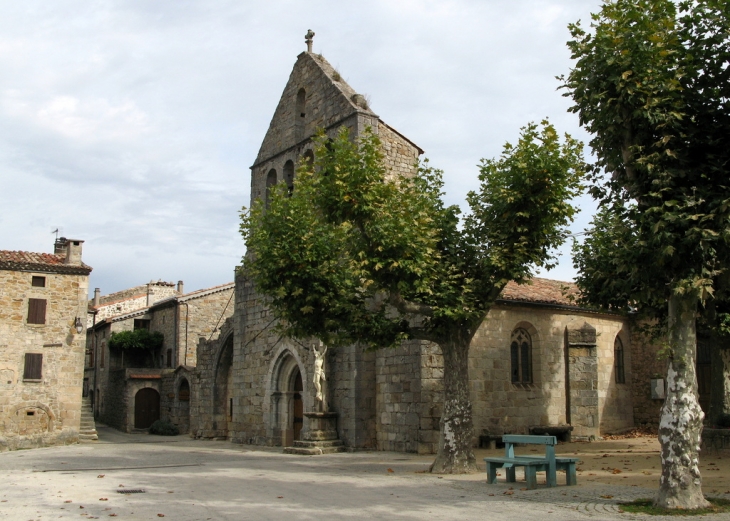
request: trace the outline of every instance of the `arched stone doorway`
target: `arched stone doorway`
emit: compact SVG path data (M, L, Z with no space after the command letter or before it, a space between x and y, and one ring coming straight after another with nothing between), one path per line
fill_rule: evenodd
M135 398L134 421L134 427L137 429L148 429L154 422L160 418L160 395L154 388L143 388L136 393Z
M291 446L295 440L301 439L304 415L303 377L297 360L288 350L279 357L273 372L273 381L271 397L271 424L272 442L276 445Z
M213 398L213 430L217 432L215 437L227 437L229 424L232 420L233 407L232 386L233 337L232 333L226 340L220 352L216 366L214 375Z

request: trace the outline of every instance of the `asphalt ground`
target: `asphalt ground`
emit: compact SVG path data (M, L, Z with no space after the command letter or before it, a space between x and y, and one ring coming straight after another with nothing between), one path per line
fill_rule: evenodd
M100 441L76 445L0 453L0 519L18 521L61 519L103 519L148 520L164 518L183 521L194 520L356 520L363 519L412 520L507 520L538 519L647 520L646 516L621 513L619 502L655 495L655 489L588 482L571 487L564 486L564 475L558 475L559 487L526 490L518 472L518 483L487 485L485 473L462 476L436 476L426 472L433 457L389 452L361 452L314 456L285 455L277 448L237 445L222 441L191 440L188 436L164 437L141 434L126 434L98 425ZM730 515L701 516L700 519L730 519Z

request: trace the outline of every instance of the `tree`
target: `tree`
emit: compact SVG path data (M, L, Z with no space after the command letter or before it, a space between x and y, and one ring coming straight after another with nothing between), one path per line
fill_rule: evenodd
M137 366L143 366L147 365L146 358L152 367L156 367L156 354L163 345L164 341L164 336L159 332L151 332L146 329L142 328L140 329L117 332L112 333L109 340L109 349L117 349L122 351L122 365L124 365L124 352L128 352L131 359L131 363Z
M469 214L460 222L460 208L442 203L442 173L423 163L413 178L386 171L378 137L367 131L358 142L352 142L344 129L331 141L322 132L315 140L315 164L303 163L298 169L293 194L282 183L273 191L268 208L259 200L243 217L241 229L249 249L243 265L260 292L266 294L285 334L299 338L316 337L329 346L346 345L358 342L369 348L394 346L408 338L438 343L444 357L444 398L438 454L430 470L436 473L461 473L474 471L472 411L469 397L468 354L471 339L508 281L526 282L535 266L551 266L555 259L551 251L566 239L566 227L577 210L568 202L580 191L583 172L582 145L568 136L562 144L553 126L544 121L540 130L534 123L523 128L517 146L505 145L501 158L480 163L480 191L468 193Z
M728 37L730 6L727 1L673 2L669 0L615 0L604 3L600 13L593 15L592 34L575 24L569 26L573 40L568 43L575 63L564 83L581 123L593 136L590 143L596 157L590 190L602 205L585 244L577 249L578 284L588 302L619 308L630 304L650 316L664 313L667 317L668 393L662 409L659 432L663 470L656 505L669 508L697 508L707 505L701 490L698 456L703 415L696 398L696 319L699 306L727 287L730 192L727 181L730 83L727 65L730 52Z

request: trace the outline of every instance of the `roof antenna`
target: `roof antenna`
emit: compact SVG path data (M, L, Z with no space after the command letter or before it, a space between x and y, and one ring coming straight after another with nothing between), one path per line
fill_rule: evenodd
M58 226L56 229L51 231L51 233L55 233L56 238L55 236L56 241L58 241L59 230Z

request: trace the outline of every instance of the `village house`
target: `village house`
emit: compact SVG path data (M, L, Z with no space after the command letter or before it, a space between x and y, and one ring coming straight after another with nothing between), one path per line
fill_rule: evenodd
M21 251L0 251L0 450L28 448L79 442L81 434L82 402L82 384L86 330L86 304L88 288L88 276L92 269L82 262L82 240L60 238L55 241L53 254Z
M128 432L138 429L147 429L156 419L165 418L176 424L183 433L189 429L190 373L196 364L196 347L200 338L210 339L217 329L233 312L233 282L185 294L181 280L177 285L165 282L154 282L102 297L97 290L88 308L93 318L88 331L85 382L93 401L95 417L103 423ZM141 329L162 335L162 343L153 350L127 349L116 349L109 345L112 334Z

